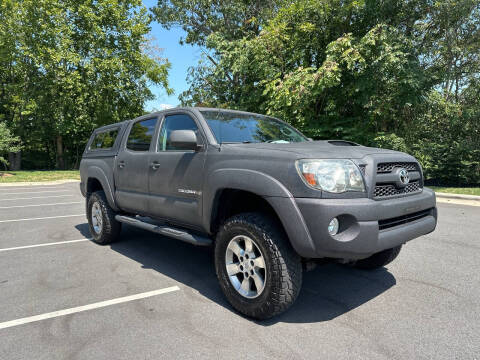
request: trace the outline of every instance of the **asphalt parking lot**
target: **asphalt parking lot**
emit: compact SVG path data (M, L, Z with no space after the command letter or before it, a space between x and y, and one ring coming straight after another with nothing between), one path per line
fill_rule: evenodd
M0 187L0 359L122 359L203 358L415 359L480 359L480 207L439 203L440 220L437 231L407 244L396 261L386 268L371 272L357 270L333 264L319 267L305 274L302 291L292 310L268 322L255 322L238 315L224 299L216 280L211 251L124 226L120 243L103 247L91 242L85 215L85 205L76 183L58 185L17 187Z

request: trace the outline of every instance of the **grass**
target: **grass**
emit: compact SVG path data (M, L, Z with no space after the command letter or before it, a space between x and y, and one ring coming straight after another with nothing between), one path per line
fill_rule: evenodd
M80 180L79 170L56 170L54 171L0 171L0 183L31 182L50 181L70 179Z
M427 187L432 188L435 192L439 192L455 194L474 195L480 196L480 187L466 187L464 188L450 187L429 186Z

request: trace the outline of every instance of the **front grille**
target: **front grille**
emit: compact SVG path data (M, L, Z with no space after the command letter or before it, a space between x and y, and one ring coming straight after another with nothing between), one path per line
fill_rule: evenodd
M386 162L377 164L377 180L373 192L373 199L382 200L397 196L408 196L422 191L423 183L421 176L420 166L414 162ZM393 171L397 168L403 168L407 170L411 176L410 183L403 187L396 185L397 181L398 181Z
M413 213L393 218L381 220L379 220L379 229L382 230L390 228L396 226L404 224L420 219L429 215L431 215L432 211L432 207L431 209L428 209Z
M386 185L376 185L374 191L374 197L386 197L399 195L412 193L421 191L420 183L419 181L410 182L406 187L402 188L396 188L395 185L390 184Z
M418 171L416 163L410 162L390 162L386 163L379 163L377 166L377 173L388 173L392 172L394 168L404 168L409 171Z

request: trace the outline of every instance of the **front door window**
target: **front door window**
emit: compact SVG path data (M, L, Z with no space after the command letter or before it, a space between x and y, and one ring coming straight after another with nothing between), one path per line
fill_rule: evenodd
M169 138L172 131L179 130L192 130L196 133L198 139L198 128L195 122L189 115L183 114L177 114L175 115L166 116L163 124L161 129L158 144L158 151L186 151L191 149L182 149L174 146L169 143Z

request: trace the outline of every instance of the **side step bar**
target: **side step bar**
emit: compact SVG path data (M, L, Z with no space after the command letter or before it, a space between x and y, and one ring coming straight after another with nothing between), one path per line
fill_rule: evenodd
M195 245L204 246L208 246L212 244L212 239L195 234L193 234L187 231L172 227L163 225L152 224L141 220L137 218L126 216L120 215L116 215L115 218L118 221L124 223L146 230L179 240L187 242Z

